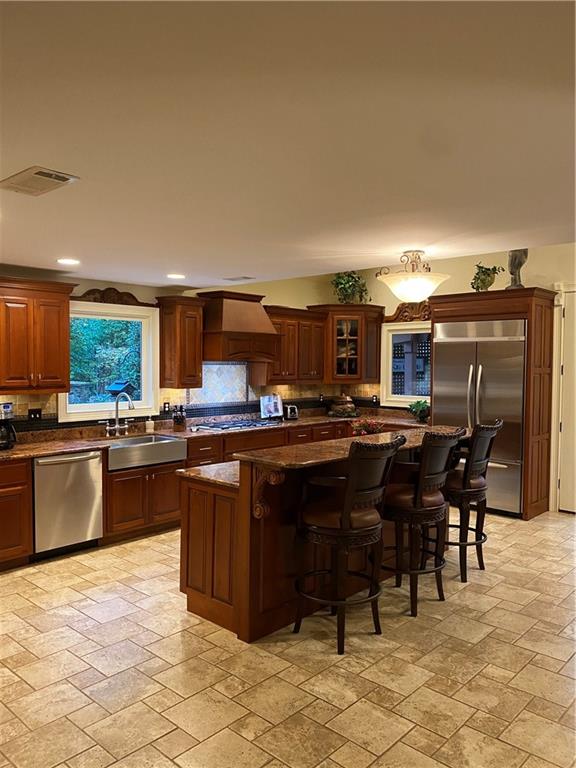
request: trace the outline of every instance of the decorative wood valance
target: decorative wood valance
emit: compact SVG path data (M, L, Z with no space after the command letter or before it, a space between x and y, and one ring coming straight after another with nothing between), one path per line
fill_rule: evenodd
M120 291L113 287L109 287L102 289L90 289L80 296L72 296L73 300L87 301L91 302L124 305L153 307L157 305L153 304L140 302L134 294L126 291Z
M400 303L392 315L385 315L384 322L389 323L393 323L419 321L429 321L431 318L431 312L428 300L420 302L410 302Z

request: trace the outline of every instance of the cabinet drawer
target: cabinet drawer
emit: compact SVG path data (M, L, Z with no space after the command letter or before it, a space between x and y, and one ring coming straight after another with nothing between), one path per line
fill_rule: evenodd
M222 456L222 437L210 435L203 437L196 437L188 439L188 460L197 461L202 461L209 460L209 462L218 462Z
M313 442L312 427L295 427L288 429L288 444L292 444Z
M339 424L332 425L333 430L335 438L344 438L352 436L350 427L348 423L343 423Z
M5 463L0 463L0 486L14 486L28 483L30 478L30 461L10 461Z
M232 435L224 438L224 451L225 457L235 452L253 450L270 447L277 447L285 444L285 429L273 427L270 431L245 434Z
M319 441L333 439L335 436L334 429L334 425L330 424L320 426L316 426L312 428L312 437L313 441Z

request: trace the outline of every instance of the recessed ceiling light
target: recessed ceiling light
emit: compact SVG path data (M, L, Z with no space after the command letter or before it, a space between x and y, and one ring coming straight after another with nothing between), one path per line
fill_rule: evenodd
M165 276L169 279L177 280L181 279L185 279L186 276L183 274L174 273L170 273Z
M68 266L75 266L80 264L80 261L76 259L70 258L61 258L57 259L57 264Z

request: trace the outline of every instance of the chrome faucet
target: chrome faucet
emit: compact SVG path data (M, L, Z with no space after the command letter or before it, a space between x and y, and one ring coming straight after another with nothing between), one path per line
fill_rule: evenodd
M127 399L129 410L133 410L135 407L132 399L128 393L124 392L120 392L115 399L115 408L114 435L116 436L127 433L128 427L127 420L124 420L122 424L120 424L119 413L119 403L122 398Z

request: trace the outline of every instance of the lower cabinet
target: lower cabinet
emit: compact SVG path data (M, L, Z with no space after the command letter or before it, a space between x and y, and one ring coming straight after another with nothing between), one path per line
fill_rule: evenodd
M33 516L32 493L32 473L30 460L19 462L6 462L5 466L0 466L0 564L27 557L33 553Z
M236 598L235 557L237 530L237 490L229 489L207 483L196 483L192 480L180 480L182 520L180 578L180 588L187 596L187 607L189 611L197 613L221 626L232 630L236 630L235 607Z
M184 462L171 463L107 473L106 482L106 498L105 535L118 534L124 532L130 532L167 522L176 522L180 519L179 480L176 470L186 467Z

